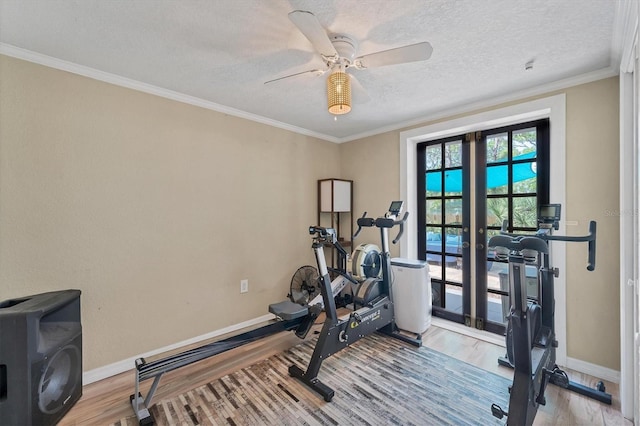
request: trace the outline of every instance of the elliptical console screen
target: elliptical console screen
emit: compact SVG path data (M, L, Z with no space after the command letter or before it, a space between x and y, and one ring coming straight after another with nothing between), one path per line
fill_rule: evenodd
M403 207L403 201L392 201L391 205L389 208L389 212L395 215L398 215L401 211Z
M540 222L549 223L555 222L560 220L561 212L561 204L546 204L540 206L539 219Z

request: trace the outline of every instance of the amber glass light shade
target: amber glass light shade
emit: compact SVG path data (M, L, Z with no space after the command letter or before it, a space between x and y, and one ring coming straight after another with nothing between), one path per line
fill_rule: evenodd
M328 108L329 112L335 115L345 114L351 111L351 92L350 77L347 73L338 70L331 73L327 80L327 92Z

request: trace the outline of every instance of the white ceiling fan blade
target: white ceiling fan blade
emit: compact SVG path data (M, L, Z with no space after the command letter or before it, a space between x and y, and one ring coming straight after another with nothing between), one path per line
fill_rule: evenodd
M432 46L427 41L415 44L406 46L373 53L356 58L354 62L356 68L361 69L385 66L389 65L426 60L430 58L433 50Z
M329 58L337 56L337 52L326 32L315 16L311 12L299 10L296 10L289 13L289 18L311 43L318 52L323 56Z
M369 102L371 99L369 95L360 82L351 74L349 74L350 76L353 102L357 104L363 104Z
M327 72L327 70L315 69L311 69L313 70L309 70L296 73L277 78L264 82L264 84L267 84L279 81L281 80L306 74L313 74L317 76L319 76Z

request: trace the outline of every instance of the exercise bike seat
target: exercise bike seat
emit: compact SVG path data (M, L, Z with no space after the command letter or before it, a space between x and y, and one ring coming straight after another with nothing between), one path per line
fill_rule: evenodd
M284 320L291 320L299 318L308 315L308 307L295 303L288 299L287 299L280 302L271 304L269 306L269 312L280 318Z

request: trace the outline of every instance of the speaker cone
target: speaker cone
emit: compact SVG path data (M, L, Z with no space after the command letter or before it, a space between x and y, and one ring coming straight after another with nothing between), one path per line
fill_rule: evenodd
M56 352L44 367L38 388L38 404L40 409L43 413L50 414L55 413L64 407L67 399L72 395L78 382L80 353L76 346L69 345Z

